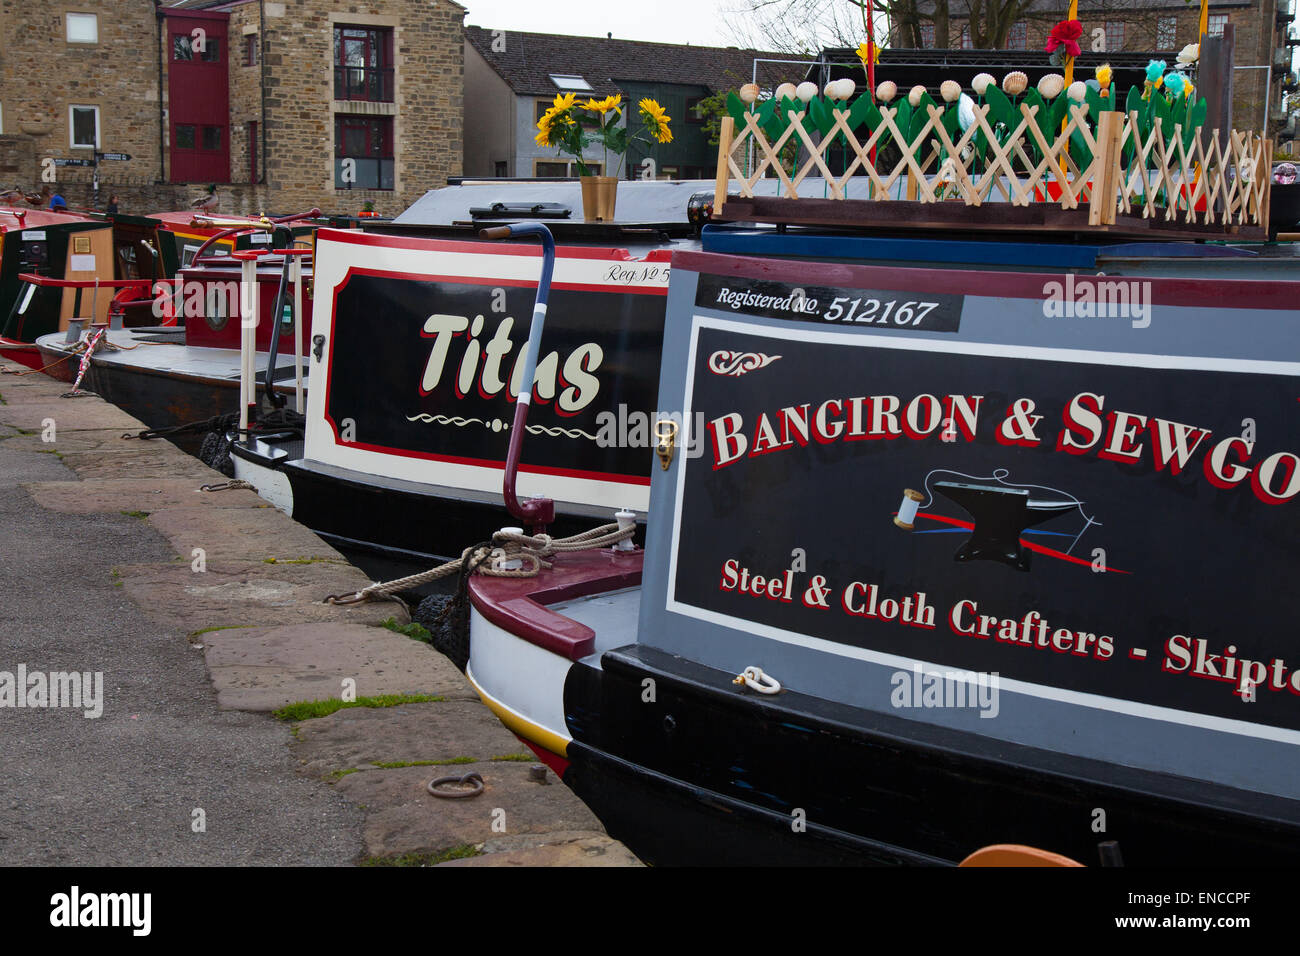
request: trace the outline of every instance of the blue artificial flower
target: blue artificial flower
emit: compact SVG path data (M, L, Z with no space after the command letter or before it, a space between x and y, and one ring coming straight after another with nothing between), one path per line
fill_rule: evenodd
M1151 60L1146 67L1146 75L1147 81L1153 83L1160 79L1166 68L1166 62L1162 60Z
M1165 89L1176 98L1182 95L1186 87L1187 79L1183 74L1176 72L1171 72L1165 79Z

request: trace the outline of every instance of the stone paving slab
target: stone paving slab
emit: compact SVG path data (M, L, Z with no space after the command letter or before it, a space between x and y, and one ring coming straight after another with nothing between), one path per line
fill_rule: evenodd
M167 508L187 507L220 508L255 508L274 512L273 507L251 490L238 489L204 493L198 489L207 481L211 471L196 461L197 467L193 478L167 478L145 482L138 479L115 479L99 478L73 482L47 482L29 484L27 489L37 503L50 510L79 514L130 510L148 514Z
M356 708L341 710L329 716L301 722L291 749L305 773L321 777L374 764L416 761L450 761L467 757L480 761L506 756L527 756L526 764L537 762L525 745L508 730L475 698L386 708ZM471 691L467 684L461 696L469 698Z
M40 430L9 438L10 448L15 450L42 451L56 450L62 453L81 451L113 452L136 445L143 449L151 449L160 457L185 456L197 466L196 476L204 474L206 467L168 441L159 439L143 442L137 439L125 440L121 436L131 429L108 428L81 430L63 430L56 428L53 442L45 442Z
M426 645L386 629L347 623L298 624L282 627L220 630L201 635L208 669L222 708L267 712L293 702L341 698L344 678L355 680L355 695L420 694L466 699L475 696L464 677L449 660Z
M150 616L188 633L207 628L239 624L265 627L313 622L322 623L378 624L390 617L404 625L410 619L404 606L394 601L378 601L340 607L322 602L330 594L352 593L372 582L356 567L323 562L305 565L259 564L229 572L210 565L205 573L195 573L189 554L180 561L167 565L135 565L116 569L126 592Z
M347 564L342 555L303 525L280 516L275 520L269 519L265 509L243 509L200 507L175 507L152 512L147 519L149 524L167 539L181 556L192 556L193 548L203 548L209 568L233 567L270 562L320 561Z
M482 855L449 861L437 865L444 867L565 867L575 866L590 867L639 867L643 865L625 846L602 833L573 834L570 839L557 840L557 834L547 834L538 845L516 850L492 851L490 842Z
M446 767L422 766L361 771L341 777L334 787L367 810L363 836L368 856L384 857L413 853L433 853L461 846L487 844L496 838L573 831L598 834L603 830L595 815L566 787L549 774L546 785L533 781L527 764L504 762L484 762ZM428 794L427 783L438 777L479 772L486 786L482 795L467 799L439 799Z
M144 427L137 419L118 408L95 398L61 399L55 399L37 402L21 401L0 405L0 422L26 430L41 430L48 418L54 420L56 432L118 428L124 431L137 430ZM22 397L20 393L15 395L15 399Z

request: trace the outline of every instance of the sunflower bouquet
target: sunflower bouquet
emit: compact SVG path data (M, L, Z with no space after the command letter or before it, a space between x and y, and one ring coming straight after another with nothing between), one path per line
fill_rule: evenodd
M601 99L591 98L579 103L576 93L558 94L537 125L536 143L540 146L557 148L561 153L571 156L578 167L580 176L592 175L584 159L585 150L595 142L602 147L602 170L608 172L609 154L613 154L618 162L625 155L630 144L637 141L664 143L671 142L670 118L656 100L648 98L641 99L637 105L638 128L633 132L631 116L626 123L621 122L625 114L630 112L631 104L624 105L621 95L612 95Z

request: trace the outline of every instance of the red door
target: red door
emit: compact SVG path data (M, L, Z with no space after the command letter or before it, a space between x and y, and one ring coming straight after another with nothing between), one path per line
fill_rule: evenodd
M165 54L169 59L169 101L170 177L172 182L221 183L230 181L227 21L229 15L190 12L185 15L168 15L166 19Z

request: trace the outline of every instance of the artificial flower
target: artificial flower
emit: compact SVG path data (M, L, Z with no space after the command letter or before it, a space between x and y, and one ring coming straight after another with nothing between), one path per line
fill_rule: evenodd
M1177 72L1171 72L1165 79L1164 87L1172 96L1176 98L1183 94L1187 85L1186 77L1182 74Z
M1050 32L1045 49L1049 54L1062 47L1069 57L1078 57L1081 51L1078 42L1083 32L1082 24L1077 20L1065 20L1054 26Z
M975 122L975 108L974 100L967 94L961 91L958 101L958 120L960 128L964 132L970 128Z
M759 88L757 84L753 83L743 84L739 91L739 98L745 103L751 105L757 101L759 94Z
M952 80L944 80L940 87L940 92L942 99L946 102L956 102L961 94L961 88L960 84Z
M1108 62L1098 67L1095 72L1095 76L1102 90L1108 89L1111 85L1113 74L1112 68Z
M914 108L919 107L921 102L921 96L926 93L926 88L922 85L916 85L909 91L908 98L909 104Z
M1014 71L1005 75L1002 82L1002 88L1004 92L1010 96L1016 96L1024 92L1028 85L1028 77L1024 72L1018 71Z
M995 85L996 81L994 77L990 74L981 72L974 77L971 82L971 86L977 95L983 96L989 86Z
M834 98L845 102L857 92L857 83L853 78L846 77L834 82L830 85L837 88L837 92Z
M1038 92L1042 95L1044 99L1050 100L1060 95L1065 86L1064 78L1059 74L1045 74L1040 80L1037 85Z
M1076 81L1071 83L1066 92L1069 99L1077 103L1083 103L1086 99L1086 95L1087 85L1081 81Z
M887 80L880 83L877 87L875 93L876 99L885 103L889 103L897 96L898 90L896 82Z
M818 95L818 89L815 83L806 81L799 84L796 90L796 95L799 100L806 104Z
M1147 82L1155 83L1161 78L1165 71L1166 67L1166 62L1162 60L1150 60L1146 68L1146 76Z
M879 62L880 48L866 41L858 46L856 53L865 68L868 64L868 56L873 64Z
M672 141L672 135L668 125L671 119L657 101L648 97L639 101L639 107L644 121L647 127L651 128L656 139L661 143L667 143Z
M1197 62L1199 58L1199 43L1186 45L1177 56L1176 61L1178 67L1183 68L1189 67Z
M788 98L792 100L796 98L796 86L792 83L787 82L779 85L776 89L774 95L778 102Z

